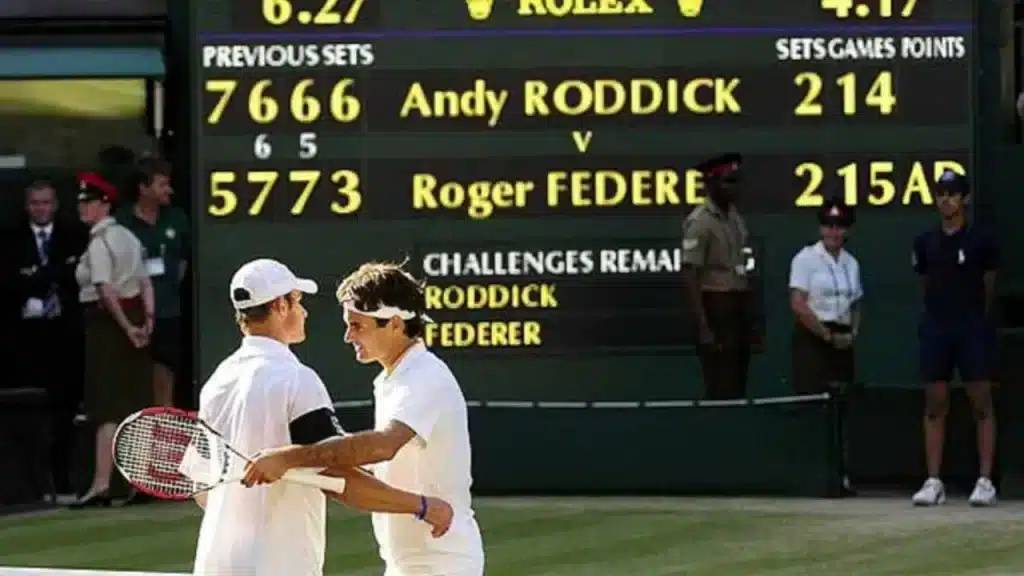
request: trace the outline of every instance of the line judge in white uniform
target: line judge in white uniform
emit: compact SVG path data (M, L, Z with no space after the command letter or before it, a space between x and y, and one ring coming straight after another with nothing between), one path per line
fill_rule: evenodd
M847 232L855 220L853 210L837 199L827 199L819 210L818 217L821 239L816 243L801 249L792 260L789 284L792 310L795 316L791 353L794 390L797 394L831 393L842 399L855 378L854 344L859 332L863 291L858 260L844 247ZM843 489L849 495L852 491L845 470L845 445L843 463ZM840 434L844 428L845 405L840 406Z
M240 348L220 364L201 390L199 416L245 455L285 444L312 444L343 433L335 416L329 395L317 374L298 360L288 346L304 341L306 312L301 302L303 293L316 293L315 282L297 278L284 264L263 258L245 264L235 273L229 290L243 338ZM326 522L325 495L318 489L292 484L282 483L251 489L238 484L219 486L196 500L206 510L201 525L193 575L197 576L319 576L323 573ZM330 494L334 499L367 511L408 515L411 524L428 532L445 533L451 518L451 508L442 500L393 488L370 475L352 468L334 468L330 474L347 478L344 494Z
M405 516L373 514L373 528L386 568L385 576L481 576L485 567L482 540L471 503L471 451L465 398L457 381L445 363L427 349L421 339L427 318L423 285L396 264L366 263L344 280L336 292L347 324L345 340L353 345L359 363L379 363L383 369L374 382L375 429L320 443L314 446L287 447L258 459L249 469L248 483L274 481L291 467L346 467L375 463L374 473L378 478L401 489L429 494L450 502L455 513L449 533L433 540L427 527Z

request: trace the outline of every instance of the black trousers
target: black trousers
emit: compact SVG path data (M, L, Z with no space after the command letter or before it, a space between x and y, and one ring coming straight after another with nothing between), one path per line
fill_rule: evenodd
M46 389L52 437L51 452L51 467L56 490L60 493L73 493L70 476L74 436L74 419L82 399L84 378L84 330L80 319L61 317L54 319L30 319L22 320L16 347L19 351L16 359L19 386Z
M706 400L726 400L746 398L747 382L753 327L749 306L749 295L745 292L705 292L702 294L705 313L714 338L714 345L698 345L698 355L701 367Z
M836 432L840 446L839 473L840 477L846 477L848 466L848 438L847 429L848 415L855 377L855 356L853 347L842 350L838 349L812 332L797 321L793 330L791 352L794 393L801 395L827 393L831 394L836 407ZM848 334L851 330L850 326L833 323L823 323L834 334Z
M792 376L795 394L817 394L836 390L836 384L853 384L855 377L855 357L853 348L839 350L812 332L802 324L797 323L793 330L791 350ZM849 326L826 322L824 326L834 333L847 334L852 330Z

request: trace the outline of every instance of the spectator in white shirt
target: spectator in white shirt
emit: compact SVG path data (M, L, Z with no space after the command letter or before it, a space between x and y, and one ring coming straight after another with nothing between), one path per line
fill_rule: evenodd
M244 337L240 348L220 364L201 390L199 416L243 453L255 454L264 449L290 444L311 444L343 433L322 380L289 350L289 345L304 341L306 312L301 303L302 293L316 293L315 282L298 278L282 263L264 259L251 262L240 268L231 282L231 297ZM323 572L326 521L325 496L319 489L287 483L250 489L237 484L219 486L196 499L205 509L197 547L194 574L198 576L320 576ZM442 500L398 490L364 472L351 468L334 468L329 473L346 478L345 492L331 497L366 511L412 515L420 514L425 504L432 511L414 525L443 534L451 519L451 508Z
M427 349L421 339L428 321L423 285L396 264L368 263L346 278L336 292L347 324L345 340L354 346L357 362L378 363L384 368L374 382L375 429L313 446L291 447L269 453L251 465L247 482L274 481L291 467L349 466L374 463L375 476L399 488L437 496L451 503L455 514L450 531L441 538L432 538L429 529L411 518L373 514L373 527L386 568L385 576L482 576L484 568L484 551L471 500L471 450L465 399L458 382L444 362Z
M844 246L847 231L855 221L853 210L837 200L831 199L825 202L818 213L821 240L800 250L792 260L789 281L791 307L795 317L791 353L794 391L799 394L831 393L842 399L855 378L855 364L854 345L859 331L860 317L860 303L863 293L858 261ZM851 491L848 478L843 474L843 485L847 493ZM840 420L844 419L844 406L840 407Z

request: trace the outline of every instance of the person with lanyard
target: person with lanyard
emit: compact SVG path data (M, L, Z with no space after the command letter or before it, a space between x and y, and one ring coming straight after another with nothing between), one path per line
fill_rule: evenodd
M947 171L939 179L934 189L941 223L916 237L912 254L913 267L923 281L924 307L919 326L920 365L922 379L926 383L925 410L923 425L928 478L911 499L916 506L942 505L947 497L940 477L949 401L949 386L956 372L965 384L976 424L980 474L968 502L973 506L988 506L996 504L997 492L991 480L995 448L996 425L993 405L991 380L996 364L996 333L992 316L998 260L998 249L992 237L977 226L967 224L966 217L970 185L966 176Z
M180 362L181 336L180 316L181 308L181 289L189 253L189 225L187 216L181 209L170 204L173 192L170 182L170 165L160 159L146 158L137 163L134 180L138 196L134 202L125 204L116 214L117 222L132 231L142 244L145 252L144 264L154 288L156 315L150 348L153 360L153 392L155 405L174 405L175 378Z
M707 201L688 215L683 225L682 259L687 298L695 314L698 337L698 355L701 366L706 398L712 400L726 400L742 398L746 395L747 374L752 342L755 332L747 273L747 257L744 250L747 243L747 227L735 204L739 191L739 179L742 160L740 154L727 154L708 160L695 168L702 173L707 191Z
M96 440L94 474L91 487L71 508L107 506L111 503L110 484L113 473L112 443L116 425L132 413L149 405L152 401L151 388L139 384L150 381L152 368L147 348L153 327L154 309L153 287L144 266L142 246L137 238L110 215L111 204L117 200L117 188L96 173L80 174L79 211L82 221L91 227L88 246L76 269L75 276L81 288L80 297L83 306L86 338L84 404L89 421L96 425Z
M854 346L859 330L863 292L858 260L844 247L847 232L855 220L854 211L836 199L827 199L817 212L821 240L801 249L792 260L790 268L790 305L795 317L791 349L794 392L799 395L830 393L842 398L854 380L855 370ZM842 490L847 495L854 493L845 472L846 451L842 436L845 428L845 405L840 405L839 428L843 453L841 458Z

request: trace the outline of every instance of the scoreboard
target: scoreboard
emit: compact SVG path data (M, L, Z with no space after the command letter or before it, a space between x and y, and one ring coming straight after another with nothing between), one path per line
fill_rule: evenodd
M962 0L192 0L195 182L200 273L225 274L243 258L282 253L305 261L298 271L328 282L347 272L339 263L380 256L379 243L392 258L410 257L413 270L428 279L429 344L463 354L676 350L695 343L680 282L680 223L688 211L706 201L701 176L690 168L711 154L742 152L745 182L740 206L747 217L809 215L830 194L840 195L865 215L922 213L933 203L932 184L943 170L969 171L972 147L972 1ZM748 268L756 279L762 266L763 237L748 247ZM199 293L227 309L223 285ZM623 330L639 318L650 330Z

